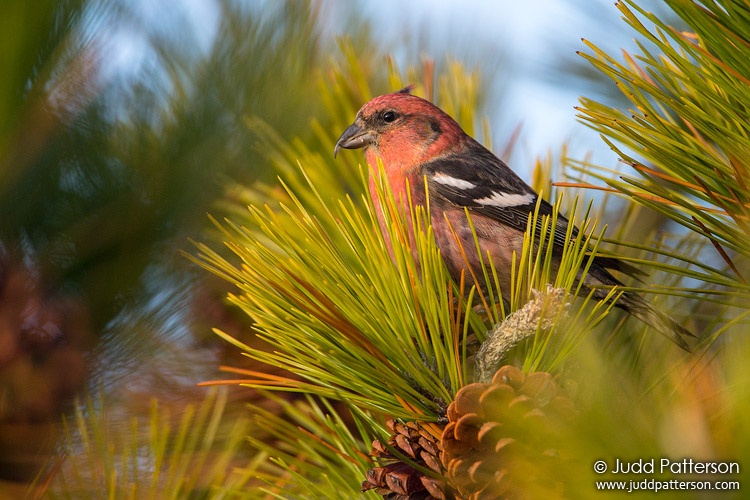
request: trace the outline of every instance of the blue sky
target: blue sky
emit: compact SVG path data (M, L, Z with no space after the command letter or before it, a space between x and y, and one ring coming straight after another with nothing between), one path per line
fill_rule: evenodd
M490 97L486 112L492 126L494 145L503 145L514 128L521 123L523 131L510 165L522 173L538 157L567 143L571 154L579 159L591 152L595 161L611 166L616 165L616 159L595 133L576 121L574 108L580 95L590 93L583 82L563 81L560 75L568 62L576 59L575 50L586 50L580 38L585 38L615 54L622 48L633 49L632 33L626 26L612 0L527 0L520 2L481 0L452 1L448 0L320 0L322 18L335 35L347 30L347 16L355 12L371 22L374 35L403 66L416 62L422 55L438 59L448 53L469 65L480 68ZM133 27L142 24L156 37L162 35L159 30L174 30L175 23L188 31L198 50L210 48L219 19L216 0L185 0L177 3L129 0L126 4L134 15L133 26L118 26L112 36L115 41L120 40L117 58L121 70L131 70L144 46L134 34ZM251 8L263 8L263 1L246 3Z

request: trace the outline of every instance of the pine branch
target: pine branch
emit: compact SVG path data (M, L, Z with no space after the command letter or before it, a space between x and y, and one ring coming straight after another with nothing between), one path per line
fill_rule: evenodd
M747 262L750 257L750 190L745 180L750 172L746 160L750 155L750 124L746 103L750 101L750 45L745 35L746 27L741 20L747 18L747 7L733 1L701 3L689 1L667 1L669 5L693 31L688 33L674 29L630 0L616 3L624 19L639 36L638 55L624 54L621 62L587 41L592 54L583 54L584 58L617 84L620 91L632 102L632 108L626 111L583 98L578 116L584 123L601 133L604 140L635 172L613 177L611 170L581 162L571 162L571 167L578 172L608 185L610 189L658 213L704 239L703 255L697 259L682 258L679 252L664 253L665 257L682 262L681 267L656 264L651 267L737 290L740 301L725 301L736 305L747 304ZM705 254L717 256L719 262L706 266ZM721 301L721 293L708 286L706 292L714 295L712 299ZM584 181L576 185L592 185Z
M153 399L148 417L144 419L133 418L128 422L119 422L99 408L101 402L89 401L77 410L73 421L65 421L65 434L62 445L62 452L45 478L41 478L45 495L54 498L112 498L119 497L156 498L183 498L220 490L238 492L245 488L249 478L238 476L231 468L241 464L238 460L248 427L247 419L241 418L226 426L222 422L227 402L227 390L213 389L198 405L185 405L179 417Z

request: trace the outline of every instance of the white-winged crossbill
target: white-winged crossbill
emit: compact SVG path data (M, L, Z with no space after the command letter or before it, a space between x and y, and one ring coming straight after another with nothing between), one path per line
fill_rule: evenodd
M552 215L553 207L543 199L499 158L463 131L457 122L433 104L410 93L411 86L400 91L376 97L362 106L352 125L347 128L336 143L334 157L341 148L350 149L363 148L366 160L370 167L370 193L379 209L375 188L380 159L389 185L395 196L405 207L407 185L414 205L426 205L425 185L429 193L430 215L436 241L450 273L456 281L464 274L471 286L473 275L482 280L479 255L473 251L475 234L483 256L490 255L497 270L501 292L507 298L510 288L512 255L521 251L529 215L538 208L540 215ZM667 335L684 349L689 350L689 342L694 335L661 311L656 309L636 293L625 291L620 296L616 305ZM615 258L596 256L584 280L584 285L595 287L593 297L601 301L608 295L607 287L623 285L608 270L613 270L630 274L637 272L633 267ZM558 215L552 242L559 263L569 223L562 215ZM466 209L470 215L474 231L466 217ZM479 281L478 288L486 285Z

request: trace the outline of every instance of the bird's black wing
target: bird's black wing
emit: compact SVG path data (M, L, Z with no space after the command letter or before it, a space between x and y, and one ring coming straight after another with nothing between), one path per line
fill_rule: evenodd
M441 199L448 203L461 208L466 207L470 213L475 213L497 221L520 231L527 230L529 214L533 214L538 207L538 215L535 229L537 236L542 234L542 216L551 216L554 210L551 204L540 197L499 158L472 139L463 154L452 154L429 162L423 165L422 172L427 178L431 197ZM596 256L595 263L605 269L611 269L635 277L644 276L646 273L614 257ZM568 219L558 213L553 234L553 248L560 252L564 246L569 224ZM575 238L578 234L578 227L572 226L571 237Z
M552 216L553 208L546 200L542 199L501 160L484 147L475 142L468 146L467 154L449 155L423 164L422 173L427 179L431 197L441 199L455 206L468 208L470 213L476 213L523 232L527 227L529 215L534 213L538 204L537 235L541 234L542 215ZM553 245L559 249L563 248L569 223L566 218L558 214L553 236ZM578 228L572 227L573 236L577 236Z

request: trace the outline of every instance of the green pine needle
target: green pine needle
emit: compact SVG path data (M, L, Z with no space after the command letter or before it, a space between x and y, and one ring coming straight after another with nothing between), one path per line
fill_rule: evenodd
M227 403L227 390L212 389L199 404L186 406L178 417L153 399L147 419L132 418L128 423L118 422L98 407L101 403L90 401L77 409L72 420L63 422L65 431L60 458L50 471L44 489L45 498L97 499L102 498L184 498L209 495L211 491L239 491L246 486L248 478L234 473L231 466L239 465L238 460L248 427L247 421L241 418L225 428L221 422Z
M279 209L250 207L249 227L227 221L217 225L226 237L228 247L242 262L237 266L202 243L196 262L235 284L240 292L230 296L230 301L242 308L254 322L259 336L268 343L269 349L253 348L222 333L217 333L258 361L285 368L301 378L294 380L252 372L245 383L256 388L303 392L347 402L363 410L381 411L395 417L437 420L458 389L470 381L474 369L467 346L470 335L482 342L489 327L502 322L507 313L521 309L537 293L547 294L549 284L563 292L563 304L583 294L571 317L561 309L551 311L552 320L530 317L530 328L538 332L525 355L526 369L555 369L605 315L619 292L613 289L606 301L591 301L589 292L582 292L582 277L588 271L602 235L591 237L596 224L585 218L579 223L581 230L575 237L570 226L560 264L554 263L549 229L555 227L557 216L531 215L523 249L517 257L517 265L511 270L514 284L509 298L499 295L498 272L488 255L482 270L488 290L466 290L464 285L452 283L435 242L426 210L415 206L408 221L387 185L377 184L379 204L383 207L383 219L391 244L387 244L379 228L376 210L368 198L357 204L350 198L336 202L327 202L306 173L309 205L285 186L291 205L281 205ZM476 238L475 248L463 252L480 251ZM571 222L576 223L574 202Z
M638 43L638 55L624 54L624 62L620 62L591 43L586 42L594 54L584 54L585 58L604 74L613 79L633 106L628 112L583 98L579 116L583 122L602 133L604 140L623 160L635 169L637 175L611 176L608 170L584 167L590 175L637 202L652 209L704 238L725 264L728 272L708 270L707 281L716 282L711 277L721 273L734 286L749 290L738 256L745 260L750 256L747 234L750 230L750 189L746 181L750 168L746 160L750 155L750 124L746 103L750 101L750 44L740 36L747 29L739 20L746 8L732 2L711 2L705 6L695 2L668 1L669 6L693 29L690 33L677 31L630 0L616 3L627 23L648 43Z

